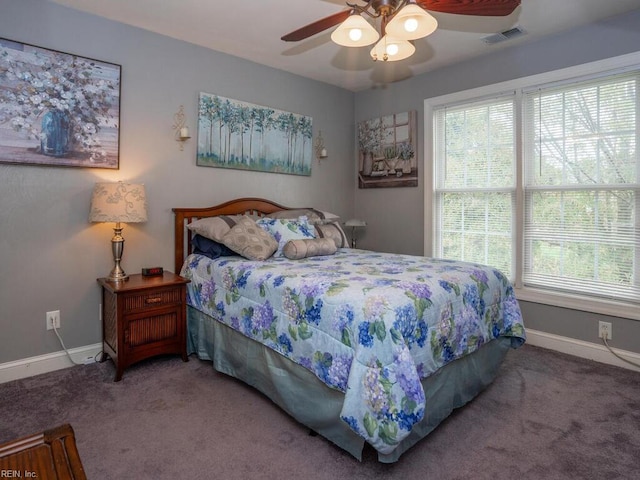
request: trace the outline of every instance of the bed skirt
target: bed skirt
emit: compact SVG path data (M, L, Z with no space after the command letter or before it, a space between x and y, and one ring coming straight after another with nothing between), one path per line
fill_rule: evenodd
M344 394L325 385L310 371L190 306L187 309L188 330L187 341L187 354L196 353L200 359L212 361L216 370L241 380L263 393L282 409L302 424L321 435L361 461L365 440L353 432L340 418ZM424 419L413 427L412 432L389 454L378 453L378 461L385 463L395 463L404 452L427 435L453 411L473 399L493 381L511 344L511 338L502 337L491 341L475 352L452 362L422 381L427 405Z

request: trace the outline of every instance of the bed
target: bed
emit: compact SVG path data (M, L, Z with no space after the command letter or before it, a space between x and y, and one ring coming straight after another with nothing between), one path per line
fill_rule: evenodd
M376 450L379 462L392 463L440 424L452 411L472 400L494 380L507 351L525 343L524 323L511 284L500 271L481 265L349 248L336 216L312 209L289 208L261 198L242 198L208 208L175 208L175 269L190 280L187 295L187 352L213 362L214 369L242 380L262 392L291 416L360 460L366 443ZM204 230L222 250L234 231L239 230L244 241L254 224L272 235L277 244L276 252L261 259L247 258L230 251L211 255L195 241L203 236L202 224L221 225L223 218L227 225L223 243L214 233ZM329 251L314 251L315 245L330 245ZM275 224L285 230L269 230Z

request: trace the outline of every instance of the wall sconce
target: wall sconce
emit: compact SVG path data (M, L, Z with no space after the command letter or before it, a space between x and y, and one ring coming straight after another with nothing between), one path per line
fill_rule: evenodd
M315 150L316 158L321 159L327 158L328 156L327 149L325 148L324 141L321 130L320 130L315 142L314 146Z
M363 228L367 225L364 220L356 219L350 219L345 222L345 227L351 227L352 230L351 235L351 244L352 248L356 248L356 228Z
M190 138L191 138L189 130L185 123L185 116L184 112L183 105L180 105L178 112L174 114L174 123L173 128L175 131L175 140L179 142L181 152L184 146L184 142Z

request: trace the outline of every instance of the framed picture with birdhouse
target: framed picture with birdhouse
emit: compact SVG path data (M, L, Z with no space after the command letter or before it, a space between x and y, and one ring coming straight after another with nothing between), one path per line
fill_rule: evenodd
M358 151L357 155L358 169L358 188L405 187L414 187L418 185L418 165L416 151L416 110L383 116L357 123L357 131Z

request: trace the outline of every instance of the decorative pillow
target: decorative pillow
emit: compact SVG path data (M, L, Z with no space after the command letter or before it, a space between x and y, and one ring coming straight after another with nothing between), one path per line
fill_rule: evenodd
M316 238L329 238L333 240L337 248L349 248L349 243L347 238L342 228L338 222L333 222L328 224L316 225L314 226L316 233Z
M222 238L235 226L242 215L236 215L232 216L224 215L219 215L221 216L209 217L200 219L188 224L187 228L193 232L202 236L218 242L222 242Z
M203 255L213 259L223 256L233 256L237 254L225 245L200 235L196 233L193 237L191 242L194 253Z
M327 255L332 255L338 250L333 239L329 238L315 238L313 239L291 240L287 242L283 249L283 255L289 259L296 260L309 257Z
M310 224L314 225L319 224L323 224L338 221L340 217L332 213L320 211L312 208L304 208L300 209L295 209L278 211L266 215L267 218L288 219L296 219L302 216L306 216Z
M314 226L310 224L307 218L303 216L296 219L285 219L261 218L256 223L273 237L278 243L278 247L274 255L276 257L283 256L282 251L287 242L291 240L306 239L312 239L316 237L315 233Z
M267 232L258 226L255 221L248 217L242 217L232 229L224 235L222 243L242 256L251 260L266 260L275 252L278 247L278 242Z

